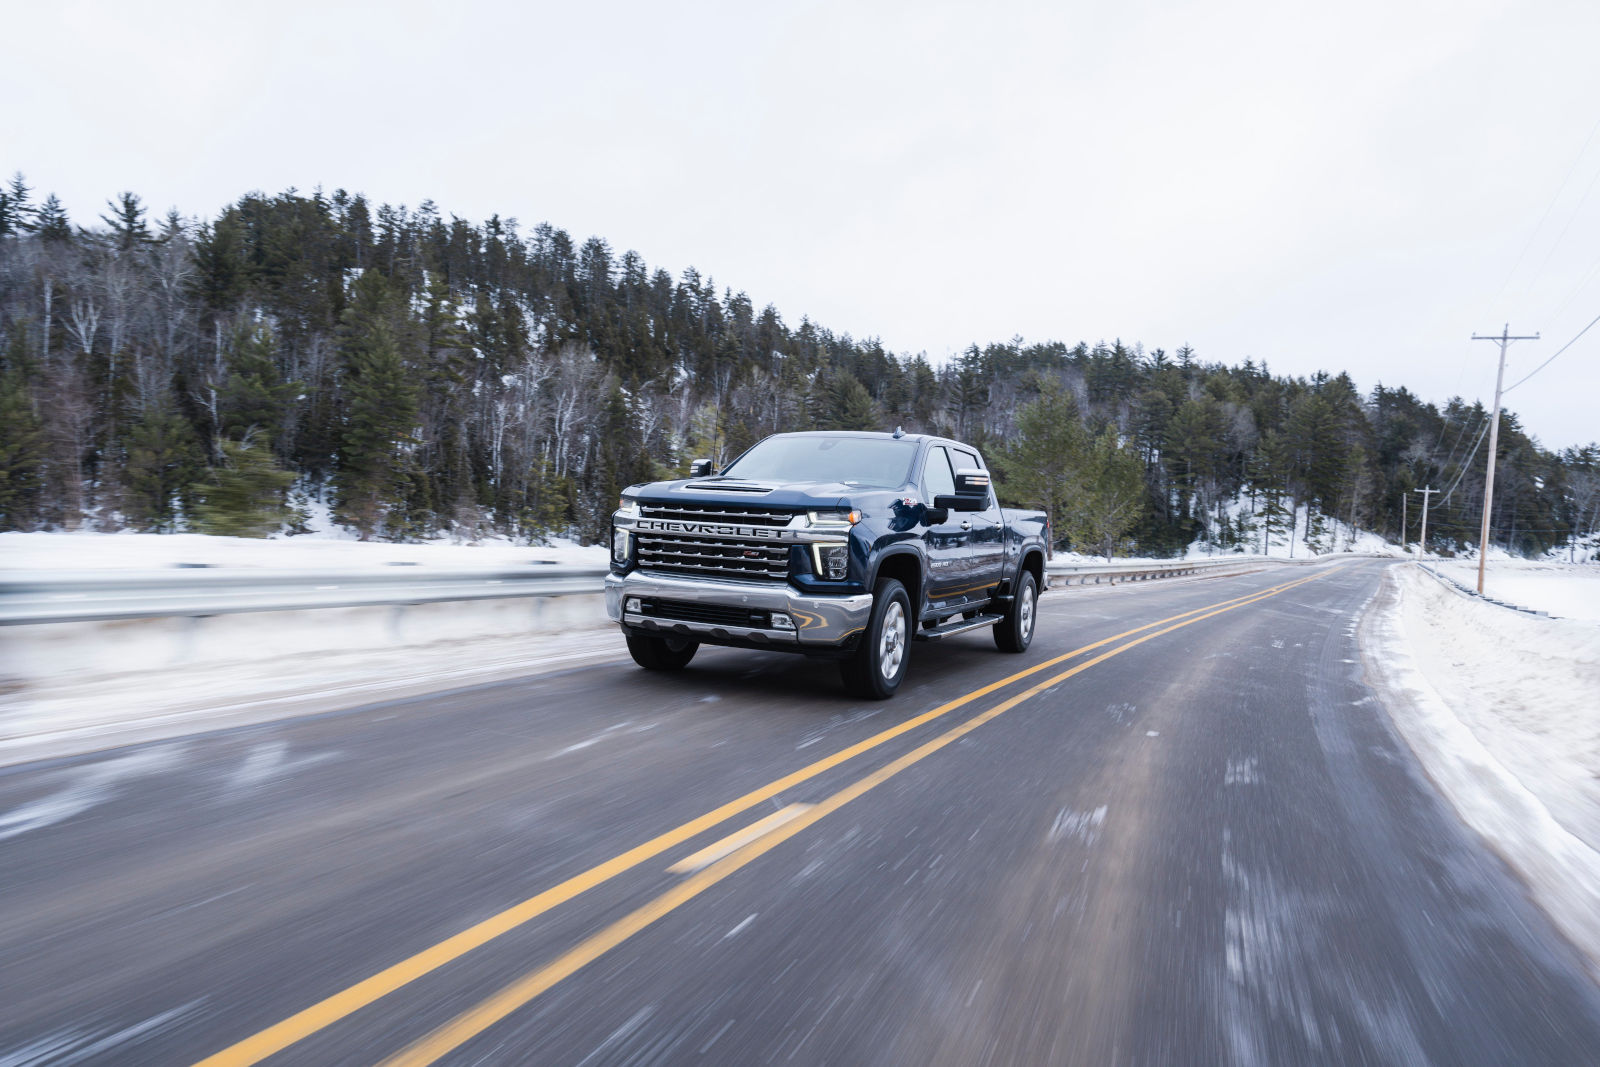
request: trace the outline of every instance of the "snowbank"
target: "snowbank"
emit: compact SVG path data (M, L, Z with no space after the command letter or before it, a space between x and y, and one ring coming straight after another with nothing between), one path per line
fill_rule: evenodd
M1431 777L1466 821L1524 875L1541 905L1600 970L1600 626L1588 622L1538 618L1465 596L1413 567L1391 569L1362 631L1363 648L1372 678L1384 690L1397 726Z
M1593 564L1571 564L1497 558L1492 554L1486 567L1485 593L1492 598L1564 619L1600 622L1600 566ZM1477 563L1461 560L1447 560L1429 564L1468 588L1476 589Z
M349 570L398 565L420 565L443 568L473 568L548 563L605 565L607 552L600 546L582 547L564 541L548 546L519 545L500 538L469 544L437 541L409 544L358 541L347 537L310 535L261 539L184 534L159 535L128 532L109 534L87 532L0 533L0 570L51 571L56 570L137 569L184 566L276 569Z

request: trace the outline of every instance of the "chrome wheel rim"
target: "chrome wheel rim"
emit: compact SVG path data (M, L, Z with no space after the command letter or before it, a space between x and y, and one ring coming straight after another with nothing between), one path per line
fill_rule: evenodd
M1020 636L1025 642L1031 639L1031 633L1034 621L1034 593L1031 587L1025 590L1020 606L1019 625Z
M897 600L890 603L884 615L879 642L879 668L883 679L892 680L897 676L905 653L906 629L906 617L901 603Z

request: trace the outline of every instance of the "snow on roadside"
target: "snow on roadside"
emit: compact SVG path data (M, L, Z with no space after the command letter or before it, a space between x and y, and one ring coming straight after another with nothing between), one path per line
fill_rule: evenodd
M1412 567L1392 568L1362 634L1367 663L1386 693L1397 726L1429 774L1464 819L1524 876L1544 909L1600 970L1600 699L1600 627L1591 623L1537 618L1467 597Z
M1600 567L1593 564L1575 564L1494 558L1491 554L1485 572L1485 593L1492 598L1561 618L1600 622ZM1475 589L1477 580L1477 563L1463 560L1447 560L1429 564L1463 585Z
M548 546L518 545L503 539L486 539L476 544L460 544L444 540L408 544L358 541L339 537L304 536L263 539L186 534L96 533L9 533L0 533L0 571L19 570L32 572L162 568L190 566L353 571L369 567L408 565L448 568L510 567L546 563L605 565L606 549L597 546L581 547L564 540Z

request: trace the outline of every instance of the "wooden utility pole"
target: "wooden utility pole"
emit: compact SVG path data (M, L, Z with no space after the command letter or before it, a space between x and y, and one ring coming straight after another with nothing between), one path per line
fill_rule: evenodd
M1402 549L1408 549L1408 503L1409 499L1403 492L1402 497Z
M1424 495L1424 501L1421 522L1421 533L1419 545L1419 555L1425 559L1426 553L1426 537L1428 509L1432 494L1440 491L1429 488L1412 490Z
M1490 431L1484 499L1479 548L1480 555L1477 588L1478 594L1483 595L1498 436L1498 423L1502 390L1506 349L1510 343L1520 340L1539 340L1539 334L1518 336L1509 335L1509 325L1505 324L1502 335L1472 335L1472 340L1490 340L1498 343L1500 351Z

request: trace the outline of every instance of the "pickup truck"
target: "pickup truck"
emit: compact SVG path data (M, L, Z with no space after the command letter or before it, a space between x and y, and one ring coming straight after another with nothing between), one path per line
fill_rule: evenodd
M954 440L894 432L807 432L774 435L755 445L719 473L697 459L688 479L630 486L612 518L610 571L605 580L607 614L622 627L632 657L643 668L667 672L687 666L701 643L793 652L838 659L846 688L864 698L892 697L905 676L911 639L936 640L989 626L1001 651L1023 653L1032 640L1050 540L1045 513L1000 508L978 450Z

